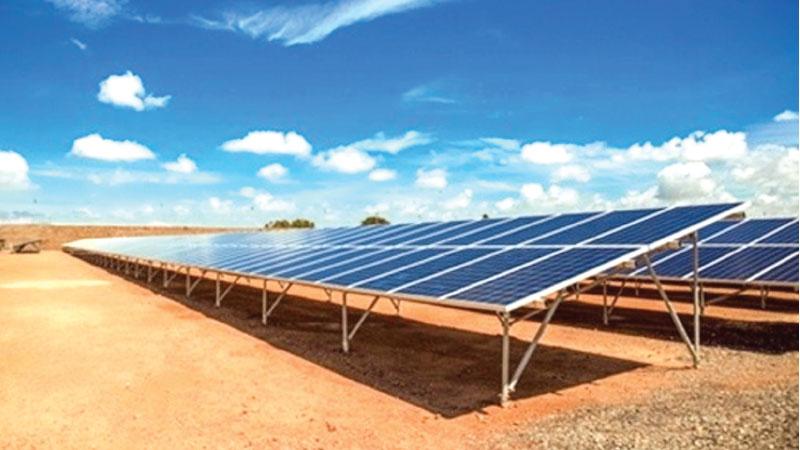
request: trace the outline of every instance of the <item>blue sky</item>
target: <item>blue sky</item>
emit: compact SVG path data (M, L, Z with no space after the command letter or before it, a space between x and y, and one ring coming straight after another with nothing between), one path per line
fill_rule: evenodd
M732 2L631 2L420 0L257 1L10 0L0 6L0 221L257 225L276 218L307 217L322 225L353 224L372 212L400 221L507 215L740 199L752 201L751 215L798 214L798 3L786 1Z

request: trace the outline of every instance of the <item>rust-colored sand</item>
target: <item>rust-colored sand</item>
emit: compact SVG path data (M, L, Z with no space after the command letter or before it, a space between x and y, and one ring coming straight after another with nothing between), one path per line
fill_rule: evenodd
M581 302L564 304L522 380L511 408L495 406L499 382L499 323L493 315L405 303L398 318L390 304L382 304L357 335L350 355L339 352L339 306L324 302L322 293L309 289L293 291L294 296L278 308L269 328L260 325L260 293L245 287L235 288L221 309L213 308L213 283L202 283L191 300L182 299L179 286L162 294L144 284L132 282L63 253L47 251L37 255L0 255L0 447L21 448L410 448L465 448L485 442L493 436L542 417L590 404L632 401L673 382L671 375L687 369L689 360L658 300L623 297L610 329L600 327L598 297L586 295ZM780 301L771 311L720 306L710 309L703 331L711 343L764 352L797 351L797 303ZM699 368L702 383L752 386L769 379L797 383L797 359L781 359L770 370L722 374ZM536 321L514 327L513 357L518 358L536 327ZM680 302L680 312L689 313L689 303ZM355 299L354 307L363 307L368 299ZM750 338L736 341L745 332Z

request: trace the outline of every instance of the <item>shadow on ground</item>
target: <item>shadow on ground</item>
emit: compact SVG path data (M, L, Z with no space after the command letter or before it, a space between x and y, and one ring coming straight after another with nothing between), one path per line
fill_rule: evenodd
M131 281L279 348L357 382L398 398L446 418L451 418L470 413L480 413L486 406L497 405L500 388L501 339L499 321L496 336L433 325L394 315L372 314L357 333L348 355L341 352L340 304L288 296L271 317L269 328L261 325L261 290L238 285L225 299L221 308L214 307L215 285L211 279L201 282L188 300L184 295L184 279L179 276L169 289L157 289L158 283L147 284L141 279ZM523 399L558 391L643 367L642 363L553 346L541 345L511 399ZM511 339L512 371L529 344L522 340ZM349 314L351 327L363 311L354 307Z

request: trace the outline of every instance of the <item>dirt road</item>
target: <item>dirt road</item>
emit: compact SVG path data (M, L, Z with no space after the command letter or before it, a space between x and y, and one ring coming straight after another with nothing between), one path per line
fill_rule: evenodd
M655 390L668 391L687 370L690 361L661 305L653 299L623 298L609 328L601 327L597 298L589 296L563 306L521 382L512 405L504 409L495 405L499 384L500 328L495 316L407 303L398 318L389 303L380 305L355 338L350 355L339 352L338 306L324 302L321 292L293 290L311 299L291 298L277 310L268 329L260 324L260 292L237 287L219 310L213 306L213 283L202 283L190 301L183 298L179 287L160 293L62 253L48 251L38 255L0 255L0 447L19 448L369 448L478 447L543 420L586 407L641 401ZM709 310L703 337L736 357L724 373L711 364L692 372L698 386L752 389L766 382L797 387L797 302L779 302L772 311L718 306ZM533 321L513 328L512 359L518 358L537 326ZM355 307L363 307L368 299L355 299ZM688 304L682 303L679 310L689 312Z

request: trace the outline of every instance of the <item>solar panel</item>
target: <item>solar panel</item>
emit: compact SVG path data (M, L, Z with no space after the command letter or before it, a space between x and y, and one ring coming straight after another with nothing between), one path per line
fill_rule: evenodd
M68 250L140 258L151 262L198 268L354 292L377 293L392 297L497 311L510 311L584 279L597 275L700 229L734 230L735 224L723 227L714 223L744 208L741 203L547 215L510 218L363 227L182 236L101 239L80 240L64 246ZM760 264L764 276L782 277L784 268ZM657 261L682 262L682 256L668 256ZM723 250L707 250L706 255L715 255Z
M800 230L797 218L756 218L758 219L724 220L710 225L699 230L699 276L702 281L713 281L733 283L798 286L798 237ZM653 261L655 271L661 277L667 279L689 280L693 277L692 263L692 255L689 247L660 253ZM644 276L647 268L641 267L630 273L630 276Z

